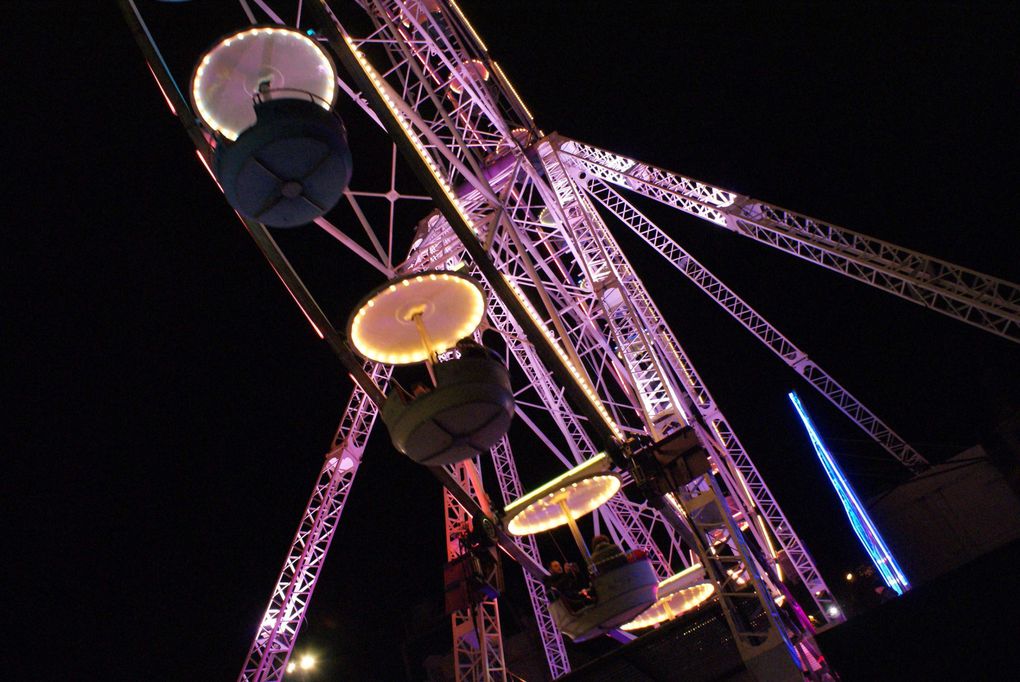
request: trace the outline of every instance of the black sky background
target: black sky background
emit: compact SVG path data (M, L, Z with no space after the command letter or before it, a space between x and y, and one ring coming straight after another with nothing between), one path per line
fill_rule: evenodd
M14 76L8 87L7 293L9 472L4 478L11 604L8 629L24 640L10 649L15 679L229 679L236 676L351 387L338 362L314 335L199 164L181 126L170 116L116 8L42 3L22 16L5 50ZM462 3L541 126L1012 281L1020 280L1015 202L1017 173L1018 11L1007 3L976 11L961 3L758 6L724 2L681 9L665 3ZM1006 407L1020 404L1017 346L684 216L646 207L661 225L924 453L938 460L978 441ZM864 490L878 490L895 472L846 420L654 254L621 236L663 311L830 582L862 556L785 397L796 388L853 479ZM356 481L309 615L307 635L338 679L389 679L403 675L404 620L417 602L440 599L443 553L440 491L430 475L395 454L377 430ZM348 305L377 283L309 227L280 238L341 321ZM233 5L197 1L172 8L148 3L183 59L245 19ZM523 476L542 467L522 457ZM193 20L204 12L215 17L216 27Z

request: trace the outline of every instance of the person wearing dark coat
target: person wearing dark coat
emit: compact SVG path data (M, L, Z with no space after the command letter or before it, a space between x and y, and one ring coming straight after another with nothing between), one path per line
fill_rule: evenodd
M596 535L592 540L592 545L591 560L596 570L601 573L617 568L627 563L627 555L610 538L604 535Z
M549 574L544 581L546 588L550 591L552 600L561 599L568 609L575 612L583 608L591 602L582 593L574 571L565 570L560 562L554 560L548 565Z

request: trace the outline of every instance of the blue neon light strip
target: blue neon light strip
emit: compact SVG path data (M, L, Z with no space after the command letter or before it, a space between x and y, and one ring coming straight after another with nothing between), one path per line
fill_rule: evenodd
M826 473L835 488L855 532L886 584L899 595L910 588L908 581L841 470L830 454L819 436L798 397L794 392L789 392L789 397L804 424L810 439Z

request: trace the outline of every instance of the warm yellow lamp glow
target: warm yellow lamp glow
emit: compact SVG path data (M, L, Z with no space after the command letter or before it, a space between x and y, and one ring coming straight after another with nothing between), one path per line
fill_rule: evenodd
M191 95L198 115L207 126L232 141L256 121L252 99L264 88L269 91L286 92L288 97L310 97L328 110L334 102L336 95L336 70L326 52L310 37L294 29L278 27L255 27L230 35L219 42L202 57L192 78Z
M400 365L421 362L429 358L429 351L440 353L454 346L457 341L472 334L481 322L485 313L484 295L478 285L468 277L451 272L427 272L407 276L390 281L373 291L359 305L348 322L348 336L355 349L367 359L389 364ZM420 332L416 317L426 333L428 347Z
M615 474L604 474L585 478L555 490L527 505L510 520L507 527L511 534L522 535L545 531L568 523L568 519L560 503L561 498L565 503L571 517L576 520L600 506L612 497L620 489L621 481Z
M595 457L577 466L507 506L504 517L508 531L515 535L523 535L548 530L568 523L568 518L564 511L564 506L572 519L577 519L594 510L613 496L621 486L620 478L609 471L609 459L603 452Z
M709 598L714 591L714 585L704 580L701 564L695 564L687 569L661 582L658 588L659 597L656 602L629 622L620 627L624 630L637 630L679 617L693 609Z
M606 453L600 453L567 471L524 496L508 504L504 510L507 515L515 513L524 506L554 489L574 480L595 474L609 471L609 461Z

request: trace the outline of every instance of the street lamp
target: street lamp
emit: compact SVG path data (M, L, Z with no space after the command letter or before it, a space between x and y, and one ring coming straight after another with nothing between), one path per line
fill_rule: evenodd
M290 675L298 671L301 671L296 679L307 680L310 672L315 669L317 661L315 655L308 653L301 655L297 661L291 660L286 667L286 673Z

